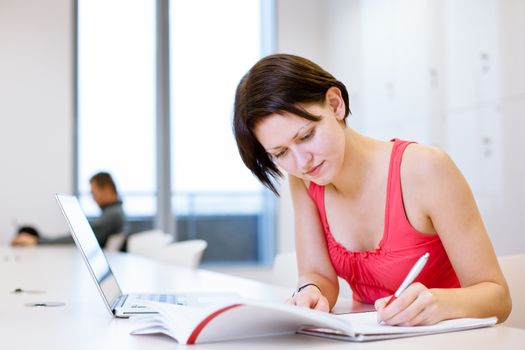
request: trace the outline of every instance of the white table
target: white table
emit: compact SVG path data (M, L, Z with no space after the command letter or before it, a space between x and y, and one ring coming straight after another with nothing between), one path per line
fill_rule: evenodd
M13 248L0 246L0 348L5 349L169 349L177 348L204 349L338 349L415 349L419 350L467 348L484 349L525 349L525 330L500 325L484 329L367 343L349 343L301 335L278 336L191 346L180 346L170 338L163 336L133 336L128 333L135 327L129 320L112 318L106 309L80 256L74 247ZM124 254L114 253L107 256L123 291L142 292L238 292L241 296L265 300L281 301L289 296L290 290L258 282L201 270L195 271L162 264ZM28 307L25 303L62 301L65 306L53 307ZM12 293L16 288L44 291L40 294Z

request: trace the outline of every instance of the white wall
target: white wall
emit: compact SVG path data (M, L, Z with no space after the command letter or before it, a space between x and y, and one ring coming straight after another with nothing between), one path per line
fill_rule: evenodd
M72 75L73 70L72 19L72 0L1 0L0 5L0 182L0 243L8 241L14 232L13 221L34 224L44 232L55 233L66 232L66 226L53 197L54 192L71 192L73 188L72 179L73 136Z
M497 243L496 248L506 252L525 253L525 232L523 221L525 214L525 158L523 154L525 147L525 96L525 2L520 0L501 1L499 12L500 17L501 67L502 84L501 89L501 101L497 106L500 111L501 119L501 133L502 147L504 151L502 162L502 200L498 203L492 203L498 207L490 212L489 228L493 234L501 237L494 237Z
M66 227L53 198L53 192L72 192L73 157L72 62L72 0L1 0L0 5L0 162L2 167L0 173L0 243L8 240L14 231L12 221L35 224L45 232L65 232ZM475 193L498 254L525 253L525 235L520 220L525 210L525 161L521 153L525 146L525 74L525 43L522 35L525 31L525 2L518 0L499 2L490 0L481 2L487 6L496 6L490 26L499 30L487 37L494 43L498 38L499 77L497 83L501 85L499 102L490 104L497 109L498 143L501 183L497 193L487 196ZM367 25L363 23L363 13L374 14L372 6L381 6L381 1L367 2L356 0L277 0L278 51L299 54L310 58L324 66L349 86L352 112L351 125L362 131L374 123L366 104L371 84L363 68L370 57L363 56L363 47L370 47L370 42L365 39ZM284 185L281 196L278 223L278 251L293 251L293 214L287 189ZM417 138L448 146L447 129L440 124L447 119L430 107L431 118L425 122L434 132ZM429 26L444 22L454 1L441 6L440 1L429 0L418 7L428 12ZM443 64L444 54L438 50L425 58L429 68ZM430 31L426 33L429 41L439 41L438 49L446 47L442 34ZM444 91L429 97L440 102L446 99ZM458 163L464 171L476 177L476 172L468 170L469 165ZM463 158L468 159L472 148L465 144ZM470 1L464 6L477 6L475 13L479 12L478 1ZM397 4L411 8L410 2L398 0ZM478 177L474 182L483 183ZM390 4L390 10L397 8Z
M525 252L525 234L521 220L525 210L525 157L519 155L525 147L525 68L525 41L525 2L518 0L464 0L460 1L424 0L379 0L371 1L349 0L279 0L278 5L278 51L297 54L313 59L345 83L349 89L351 110L350 125L363 133L382 139L399 137L439 146L448 151L470 182L497 253L501 255ZM289 196L285 190L280 203L278 251L293 250L293 217Z

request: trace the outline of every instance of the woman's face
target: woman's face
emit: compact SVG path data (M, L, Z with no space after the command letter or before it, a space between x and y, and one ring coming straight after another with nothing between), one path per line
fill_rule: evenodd
M323 105L319 104L301 105L304 109L312 115L321 116L321 121L311 121L289 113L279 114L272 114L259 123L254 131L258 140L277 164L289 174L308 181L312 181L320 185L325 185L331 182L341 169L344 157L345 145L344 123L328 102Z

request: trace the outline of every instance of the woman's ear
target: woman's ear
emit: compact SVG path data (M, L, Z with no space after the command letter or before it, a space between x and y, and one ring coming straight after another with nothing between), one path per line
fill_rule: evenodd
M334 86L328 89L325 96L325 100L331 110L335 115L338 120L343 120L345 116L345 103L342 96L340 89Z

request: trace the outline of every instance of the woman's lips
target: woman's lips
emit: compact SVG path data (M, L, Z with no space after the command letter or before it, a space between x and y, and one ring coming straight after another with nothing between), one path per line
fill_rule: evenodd
M324 161L322 162L316 166L315 166L306 172L306 175L311 176L315 176L319 174L321 168L324 163Z

